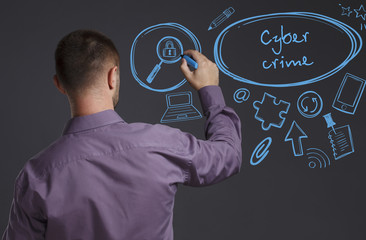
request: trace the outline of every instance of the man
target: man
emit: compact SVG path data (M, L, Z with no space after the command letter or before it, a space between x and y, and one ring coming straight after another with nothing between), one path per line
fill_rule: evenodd
M127 123L113 110L117 103L120 83L119 72L119 55L114 45L110 39L98 32L85 30L78 30L67 35L59 42L55 54L56 66L55 85L69 100L72 117L66 125L61 137L47 148L29 160L19 174L15 183L14 197L11 208L9 223L3 236L3 240L41 239L62 240L72 239L99 240L144 240L160 240L173 239L172 223L174 198L179 183L192 186L210 185L225 179L239 171L241 163L241 135L240 120L233 110L225 106L221 90L218 86L219 76L217 66L197 51L190 50L185 52L193 57L198 63L198 69L192 72L183 58L180 69L192 87L198 91L204 113L207 117L206 131L207 141L197 139L190 134L162 125L153 125L141 123Z

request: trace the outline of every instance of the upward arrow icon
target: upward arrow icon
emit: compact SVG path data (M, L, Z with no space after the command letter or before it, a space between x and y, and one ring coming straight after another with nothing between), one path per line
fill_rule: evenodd
M291 141L292 143L292 145L294 156L302 156L303 154L303 149L301 139L304 138L308 138L308 137L295 121L293 121L291 126L285 138L285 141Z

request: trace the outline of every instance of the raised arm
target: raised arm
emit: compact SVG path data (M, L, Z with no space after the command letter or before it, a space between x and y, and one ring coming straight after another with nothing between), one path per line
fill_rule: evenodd
M196 139L191 135L187 133L183 133L183 139L190 163L185 184L195 186L209 185L221 181L234 174L239 172L242 160L241 135L241 125L240 120L234 110L226 106L222 92L219 86L219 72L217 66L198 51L188 50L183 54L190 55L198 64L198 69L192 72L187 65L186 61L182 59L181 69L187 80L194 89L198 90L204 114L207 118L205 126L206 141Z

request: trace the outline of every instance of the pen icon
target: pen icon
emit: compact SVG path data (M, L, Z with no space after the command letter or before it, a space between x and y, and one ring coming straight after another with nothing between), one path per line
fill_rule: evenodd
M235 11L232 7L230 7L227 9L212 21L208 29L208 31L209 31L217 27L230 17Z

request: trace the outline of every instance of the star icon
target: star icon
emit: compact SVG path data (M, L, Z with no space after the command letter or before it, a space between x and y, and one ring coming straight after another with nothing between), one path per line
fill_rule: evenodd
M356 12L356 15L357 13L356 18L362 17L361 18L364 20L366 20L366 11L363 5L362 4L358 10L356 9L353 10Z
M342 12L343 10L342 14L343 15L341 16L346 15L349 17L351 16L349 15L353 12L349 9L351 8L349 7L346 8L341 6L342 8Z

